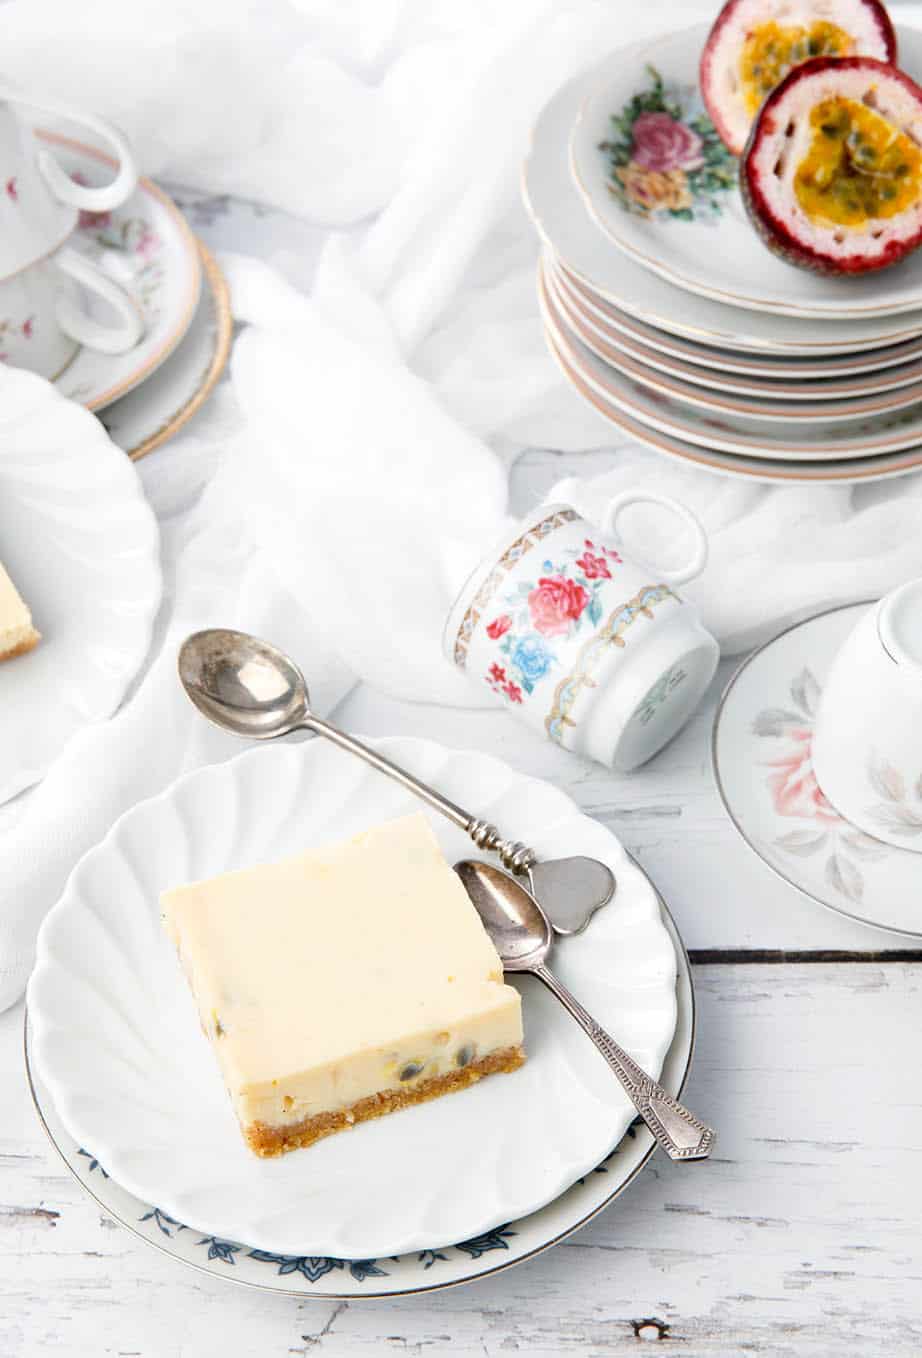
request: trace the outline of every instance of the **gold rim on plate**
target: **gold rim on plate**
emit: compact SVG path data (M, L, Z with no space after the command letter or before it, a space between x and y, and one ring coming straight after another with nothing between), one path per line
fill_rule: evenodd
M162 425L133 448L126 451L131 459L137 461L162 445L177 433L203 405L217 383L227 363L231 346L233 325L228 284L214 257L201 240L196 239L205 278L216 314L215 346L211 361L199 386L181 407Z

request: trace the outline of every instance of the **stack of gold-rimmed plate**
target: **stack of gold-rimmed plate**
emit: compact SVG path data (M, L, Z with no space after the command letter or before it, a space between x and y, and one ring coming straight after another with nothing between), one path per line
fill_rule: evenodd
M524 199L545 246L537 282L546 337L554 358L574 388L619 430L664 453L719 471L761 480L852 481L890 477L922 466L922 252L877 274L840 278L817 275L787 264L765 248L748 219L737 186L737 163L718 138L697 94L697 66L707 29L702 25L628 47L561 89L539 115L523 174ZM901 67L922 76L922 34L903 30L899 35Z

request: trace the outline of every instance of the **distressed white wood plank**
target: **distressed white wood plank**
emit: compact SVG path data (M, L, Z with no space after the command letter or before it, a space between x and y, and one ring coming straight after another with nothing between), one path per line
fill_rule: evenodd
M532 1262L479 1284L427 1297L339 1305L266 1296L195 1274L106 1223L55 1159L33 1115L20 1068L20 1008L0 1019L0 1075L6 1095L0 1135L0 1352L4 1358L135 1356L142 1358L225 1358L229 1356L437 1354L499 1358L516 1350L541 1358L634 1353L641 1323L653 1317L686 1358L747 1353L817 1358L848 1353L915 1358L922 1349L920 1217L922 1213L922 1106L915 1018L922 1000L922 967L904 964L709 967L696 970L700 1012L698 1051L687 1099L721 1131L717 1157L702 1166L675 1166L656 1157L627 1196L570 1241Z

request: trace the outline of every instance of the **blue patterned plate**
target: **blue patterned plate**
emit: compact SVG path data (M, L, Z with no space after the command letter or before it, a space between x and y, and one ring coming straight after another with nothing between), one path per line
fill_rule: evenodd
M155 1204L141 1200L119 1186L88 1149L79 1146L65 1129L38 1072L31 1049L31 1030L27 1013L24 1032L26 1070L37 1113L51 1141L76 1179L110 1216L145 1241L178 1260L220 1278L271 1292L328 1299L397 1296L455 1286L502 1271L537 1255L584 1226L630 1185L656 1148L651 1135L640 1122L633 1124L615 1150L592 1172L551 1203L528 1216L452 1246L421 1250L393 1258L353 1260L319 1256L273 1254L189 1228L165 1213ZM661 1074L662 1084L678 1097L682 1092L691 1063L695 1028L695 998L687 956L669 911L660 898L664 922L677 953L677 1025Z

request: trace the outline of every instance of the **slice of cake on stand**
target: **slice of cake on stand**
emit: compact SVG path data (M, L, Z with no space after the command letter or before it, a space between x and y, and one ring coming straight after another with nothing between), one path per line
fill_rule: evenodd
M40 634L33 626L30 610L18 592L4 567L0 563L0 661L11 659L32 649L40 639Z
M247 1143L258 1155L273 1156L398 1109L458 1090L491 1073L514 1071L524 1059L520 996L504 982L500 959L463 887L447 863L423 814L416 814L369 829L347 841L269 865L253 867L168 891L161 898L164 926L173 939Z

